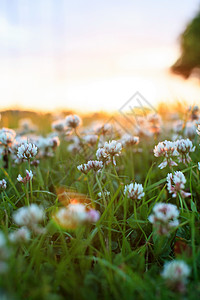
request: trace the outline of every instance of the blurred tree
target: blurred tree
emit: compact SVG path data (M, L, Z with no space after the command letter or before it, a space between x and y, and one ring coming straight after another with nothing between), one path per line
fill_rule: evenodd
M180 37L181 49L181 55L180 57L171 68L173 72L183 76L183 77L187 78L191 75L192 71L196 68L200 68L200 10L195 17L187 26L185 30L181 35Z

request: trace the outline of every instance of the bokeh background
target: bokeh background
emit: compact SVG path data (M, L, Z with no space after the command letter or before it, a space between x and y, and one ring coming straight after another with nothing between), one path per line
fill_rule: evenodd
M197 103L200 99L200 80L192 72L186 81L183 77L172 73L171 67L181 55L181 35L200 9L199 0L150 0L137 1L123 0L96 1L88 0L83 1L53 0L0 0L0 109L31 109L39 111L53 111L63 109L71 109L78 112L95 111L114 111L121 107L137 90L154 105L161 101L165 102L186 101L192 104Z

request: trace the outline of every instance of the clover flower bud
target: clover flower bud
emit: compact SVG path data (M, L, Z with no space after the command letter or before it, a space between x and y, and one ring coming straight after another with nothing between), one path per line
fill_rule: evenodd
M33 174L31 170L30 171L26 170L26 176L24 178L19 174L17 178L18 181L24 184L25 184L31 180L32 180L33 176Z
M5 179L1 179L3 180L0 180L0 189L5 190L7 186L7 183Z

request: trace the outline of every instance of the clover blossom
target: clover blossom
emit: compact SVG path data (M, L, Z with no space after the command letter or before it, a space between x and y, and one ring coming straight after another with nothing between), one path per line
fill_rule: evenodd
M99 212L94 209L88 209L85 204L77 203L75 204L69 204L66 208L62 208L58 211L54 217L55 221L59 223L60 226L65 228L74 229L79 226L89 223L93 223L97 222L100 216Z
M139 142L139 137L126 134L122 136L121 142L123 146L123 147L127 147L137 145Z
M26 170L26 176L24 178L19 174L17 178L18 181L24 184L25 184L31 180L32 180L33 176L33 174L31 170L30 171Z
M39 227L39 223L43 221L44 219L44 209L41 207L35 204L30 204L32 205L19 208L14 214L13 217L14 222L18 225L27 227L29 229L33 230L33 232L38 234L43 233L45 232L45 228L43 228Z
M183 191L184 187L185 187L186 179L184 175L181 171L176 171L174 174L170 173L168 173L167 178L167 188L170 194L171 192L172 196L172 197L176 197L178 192L179 193L180 193L183 198L187 197L191 195L190 193L185 193L187 192Z
M31 234L28 228L24 226L25 227L22 227L13 232L10 233L8 237L9 241L12 243L21 243L26 242L30 240Z
M163 161L158 167L161 169L165 168L167 165L172 166L177 166L177 163L172 160L173 155L174 156L176 156L180 153L178 153L176 147L176 143L174 142L168 141L166 140L162 142L157 143L159 144L155 146L154 151L154 156L157 157L164 157L164 159Z
M65 118L65 123L68 128L73 129L77 128L81 123L81 120L79 116L75 115L70 115Z
M93 170L95 172L100 172L103 167L103 163L102 161L94 160L95 161L91 160L89 161L85 164L80 164L82 165L77 166L77 169L85 174L86 174L91 170Z
M57 131L58 133L62 133L66 131L66 128L65 119L61 119L54 121L51 126L53 130Z
M195 146L193 146L193 142L188 139L180 139L175 142L176 144L176 148L180 156L178 157L179 161L179 162L188 163L191 161L190 155L189 157L190 152L194 152L195 150Z
M28 160L34 157L35 155L36 157L37 152L37 148L34 144L30 143L25 143L23 144L18 148L17 157L20 159Z
M7 183L5 179L1 179L3 180L0 180L0 188L1 190L5 190L7 186Z
M169 235L170 232L172 228L177 227L179 224L178 218L179 214L179 212L176 206L172 204L161 203L157 203L153 208L153 212L148 218L149 222L153 224L153 226L155 229L157 234L162 235Z
M96 145L98 138L98 137L99 136L95 135L90 134L92 135L87 135L83 137L83 140L87 143L92 146Z
M0 145L3 145L7 147L10 147L14 141L14 140L16 136L16 132L14 130L7 128L2 128L0 131Z
M112 165L116 165L116 163L115 156L119 156L121 154L122 146L121 142L118 142L114 140L108 142L107 143L106 141L103 147L98 149L96 153L97 159L101 160L105 163L108 164L111 162L114 164Z
M131 184L125 186L124 191L124 195L133 200L140 200L143 196L144 198L145 193L143 192L143 188L142 184L135 183L131 183Z
M165 279L168 286L172 289L180 292L184 292L187 282L187 280L191 272L190 268L189 267L184 261L178 260L173 260L175 261L167 262L164 265L164 266L161 276Z

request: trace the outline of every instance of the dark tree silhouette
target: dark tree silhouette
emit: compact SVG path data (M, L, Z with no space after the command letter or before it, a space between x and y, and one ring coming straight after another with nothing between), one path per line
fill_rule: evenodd
M194 69L195 68L200 68L200 10L195 17L187 26L185 30L181 35L180 37L181 49L181 55L180 57L171 68L172 72L181 75L186 78L188 78Z

